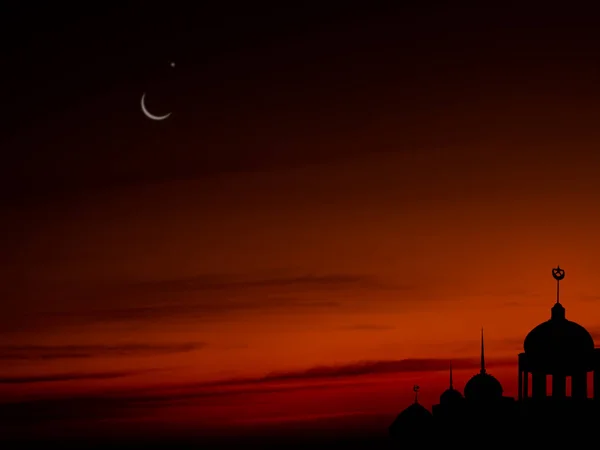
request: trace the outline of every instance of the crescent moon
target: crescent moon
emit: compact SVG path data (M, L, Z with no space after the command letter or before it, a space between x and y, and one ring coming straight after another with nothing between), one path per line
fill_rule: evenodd
M158 121L164 120L170 116L171 112L167 114L160 116L154 115L150 113L146 107L145 103L145 99L146 93L143 93L140 104L141 104L141 109L145 116L149 118L150 119Z

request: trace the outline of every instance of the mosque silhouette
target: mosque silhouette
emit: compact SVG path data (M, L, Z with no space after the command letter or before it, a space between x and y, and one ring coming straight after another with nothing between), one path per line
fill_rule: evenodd
M553 443L558 437L563 442L572 443L577 437L597 441L600 433L600 348L596 348L590 333L582 326L565 318L565 309L560 302L559 293L560 282L565 276L564 270L557 266L552 273L557 282L557 301L551 309L551 318L532 329L524 340L524 351L518 355L518 399L504 396L502 384L492 375L487 372L485 364L483 330L481 334L481 351L480 371L466 383L463 395L454 387L451 366L449 388L441 394L439 404L433 405L431 412L420 404L417 396L419 387L415 385L415 402L399 414L389 428L390 435L397 440L406 440L409 436L420 435L419 439L441 437L446 441L466 442L470 438L479 440L486 436L488 441L508 441L518 443L526 439L534 440L539 444ZM588 398L588 373L593 381L593 395ZM567 395L567 381L571 383L571 393Z

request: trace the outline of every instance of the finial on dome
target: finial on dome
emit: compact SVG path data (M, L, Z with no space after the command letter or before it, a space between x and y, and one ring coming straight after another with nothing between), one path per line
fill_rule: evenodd
M452 389L453 389L453 375L452 366L452 362L450 362L449 375L449 388Z
M557 280L557 296L556 303L560 303L559 292L559 284L562 279L564 279L565 275L565 271L558 266L557 267L552 269L552 273L553 277Z
M484 348L484 339L483 328L482 326L481 333L481 346L480 365L480 373L485 375L486 371L485 367Z
M418 394L420 387L418 385L414 385L413 388L414 393L415 391L415 403L418 403Z

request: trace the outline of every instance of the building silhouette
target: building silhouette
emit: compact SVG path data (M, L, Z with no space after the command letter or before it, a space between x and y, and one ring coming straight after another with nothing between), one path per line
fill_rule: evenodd
M600 420L600 348L596 349L593 339L584 327L566 318L566 311L559 298L560 281L564 278L565 271L558 266L552 273L557 282L557 297L549 319L535 327L524 339L524 351L518 355L518 399L504 396L501 383L486 370L485 361L483 328L481 333L480 370L464 386L464 395L454 388L452 370L450 365L449 388L441 394L439 404L433 405L431 413L415 399L414 403L399 414L388 429L392 437L402 441L417 433L428 438L463 443L480 441L485 435L488 442L499 441L521 443L526 440L539 444L551 443L559 438L572 445L577 439L600 440L600 431L596 431ZM588 397L588 376L591 372L593 383L593 395ZM567 382L571 382L571 393L567 395Z

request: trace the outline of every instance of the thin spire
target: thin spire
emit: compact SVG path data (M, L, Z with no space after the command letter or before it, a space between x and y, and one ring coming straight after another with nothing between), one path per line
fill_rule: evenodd
M481 353L480 358L481 358L480 363L481 367L479 372L483 374L486 373L485 365L484 350L484 339L483 328L482 326L481 333Z
M453 375L452 366L452 362L450 362L449 380L449 388L452 389L453 389Z
M420 387L418 385L414 385L413 388L414 393L415 391L415 403L418 403L418 394Z

